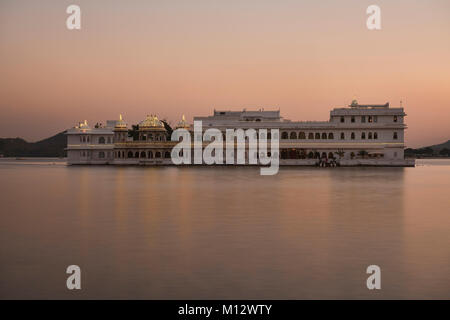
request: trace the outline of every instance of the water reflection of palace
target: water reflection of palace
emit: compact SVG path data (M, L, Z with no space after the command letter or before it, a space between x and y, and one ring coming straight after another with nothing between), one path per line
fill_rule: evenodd
M337 159L341 165L375 165L414 166L414 160L404 160L404 131L407 127L404 121L405 115L403 107L391 108L388 103L381 105L360 105L355 100L347 107L332 109L329 121L294 121L283 119L279 110L271 111L258 110L254 111L214 111L213 115L204 117L194 117L194 120L202 120L203 131L209 128L217 128L225 134L225 129L269 129L279 129L280 149L279 155L281 165L313 165L320 159ZM193 137L193 126L187 123L184 117L174 128L160 120L155 115L151 115L130 129L120 115L118 120L108 120L105 125L97 124L93 127L89 126L86 121L67 131L68 138L67 151L69 164L171 164L171 149L179 142L169 141L172 129L181 128L188 129ZM248 147L245 155L248 159ZM276 138L268 135L268 139Z

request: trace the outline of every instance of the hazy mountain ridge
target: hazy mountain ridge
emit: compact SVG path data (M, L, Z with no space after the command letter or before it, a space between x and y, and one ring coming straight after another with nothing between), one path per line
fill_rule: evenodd
M65 157L66 153L65 149L67 144L67 138L65 134L66 130L51 137L35 142L28 142L21 138L0 138L0 155L7 157Z
M409 148L405 149L405 155L410 156L423 156L427 157L438 156L450 156L450 140L447 140L449 141L443 143L429 146L415 149Z

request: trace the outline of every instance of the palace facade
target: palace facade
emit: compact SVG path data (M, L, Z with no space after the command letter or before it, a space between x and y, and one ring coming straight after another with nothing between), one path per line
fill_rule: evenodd
M388 103L381 105L360 105L354 100L350 106L332 109L329 121L294 121L283 119L279 110L273 111L258 110L254 111L214 111L213 115L204 117L194 117L194 121L202 121L203 132L209 128L219 129L225 135L225 129L269 129L279 129L279 151L280 165L315 165L319 161L325 159L333 159L343 166L363 165L386 166L414 166L414 159L404 159L404 149L405 113L402 107L391 108ZM131 130L120 116L118 120L108 120L105 125L100 124L90 127L86 121L67 131L68 140L67 151L69 164L171 165L171 150L179 142L170 140L171 127L161 121L155 115L149 115ZM190 131L193 137L193 126L187 123L184 117L173 129L184 128ZM205 147L210 142L204 142Z

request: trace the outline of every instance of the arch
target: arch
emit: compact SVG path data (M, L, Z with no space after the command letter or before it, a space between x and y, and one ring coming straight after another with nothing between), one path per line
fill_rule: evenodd
M166 158L170 158L171 156L170 152L168 151L167 150L164 154L165 159Z
M320 158L320 154L317 150L314 154L314 158L319 159Z
M298 153L296 149L290 149L289 152L289 159L298 159Z
M307 156L306 150L305 149L301 149L297 152L299 152L299 158L301 159L305 159Z
M315 133L315 139L320 139L320 133Z
M298 139L306 139L306 137L305 132L299 132Z
M314 154L311 150L308 154L308 158L310 159L314 158Z
M397 132L394 132L393 135L393 139L396 139L394 140L398 139L398 135Z
M327 156L326 152L322 152L321 157L322 158L327 158Z
M345 138L345 133L343 132L341 132L340 137L341 140L344 140Z
M148 151L148 158L153 158L153 152L152 151Z
M106 152L100 151L98 155L100 159L106 158L105 157L105 153Z
M127 155L127 158L133 158L133 155L132 151L129 151Z
M329 133L328 135L328 139L334 139L334 134L333 133Z
M139 158L139 153L137 150L135 153L135 158Z
M288 153L286 149L282 149L281 152L281 159L287 159Z
M314 134L310 132L308 135L308 139L314 139Z
M144 151L143 150L140 154L140 158L146 158L146 152Z
M101 144L105 144L105 139L102 135L100 138L99 136L98 143Z
M333 153L331 152L328 153L328 158L331 159L335 158L334 157Z
M361 139L365 139L366 137L366 136L365 132L362 132L361 135Z
M369 132L368 135L368 139L372 139L372 132Z
M320 138L324 139L327 139L327 135L324 131L324 133L322 133L322 137Z
M155 154L155 158L161 158L161 152L160 151L156 151Z
M290 139L297 139L297 136L296 132L291 132L290 135Z
M378 135L377 132L374 132L374 139L378 139Z
M354 140L355 138L355 134L353 131L351 134L351 139Z
M282 137L280 138L284 139L288 139L288 133L286 132L282 132Z

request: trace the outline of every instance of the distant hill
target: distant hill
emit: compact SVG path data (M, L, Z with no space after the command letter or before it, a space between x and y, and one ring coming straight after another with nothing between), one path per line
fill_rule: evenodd
M440 144L429 146L429 148L433 149L435 151L440 151L445 148L450 149L450 140L447 141L447 142Z
M0 154L6 157L65 157L66 153L65 149L67 144L67 138L64 131L53 136L37 142L31 143L19 138L0 138Z
M405 155L408 156L429 157L434 157L438 156L442 157L450 157L450 139L446 142L441 144L433 145L416 149L408 148L405 151Z

